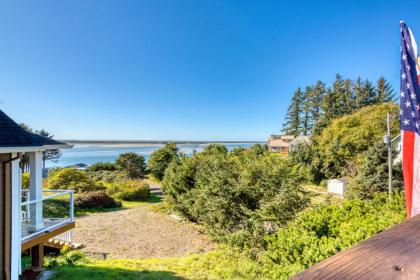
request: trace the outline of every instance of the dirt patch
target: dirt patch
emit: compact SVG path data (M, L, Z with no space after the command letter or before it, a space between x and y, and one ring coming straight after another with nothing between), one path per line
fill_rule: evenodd
M87 245L83 250L92 254L105 253L114 258L140 258L161 257L182 256L190 254L208 251L212 249L212 244L205 235L201 234L194 225L183 223L174 219L167 215L153 212L146 206L118 211L94 214L79 218L77 218L75 231L74 242Z

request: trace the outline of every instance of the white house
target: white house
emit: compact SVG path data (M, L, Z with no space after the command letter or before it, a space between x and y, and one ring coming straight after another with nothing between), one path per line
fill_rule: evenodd
M43 195L42 182L42 152L48 149L71 148L69 145L44 137L26 131L0 110L0 261L2 269L0 275L0 280L17 280L22 272L21 263L21 252L31 250L32 268L35 271L43 266L43 247L51 238L75 228L73 216L73 191L50 191L48 196ZM68 217L45 217L43 210L44 201L60 196L68 196L70 201ZM20 161L23 155L29 156L30 164L30 187L28 191L23 192L21 188L21 176ZM22 200L23 193L29 200Z

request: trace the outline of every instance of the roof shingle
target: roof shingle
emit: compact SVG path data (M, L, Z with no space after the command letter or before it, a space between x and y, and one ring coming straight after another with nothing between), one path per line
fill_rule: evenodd
M0 111L0 147L28 147L52 145L64 145L66 144L46 137L45 137L32 133L28 132L21 127L1 110Z

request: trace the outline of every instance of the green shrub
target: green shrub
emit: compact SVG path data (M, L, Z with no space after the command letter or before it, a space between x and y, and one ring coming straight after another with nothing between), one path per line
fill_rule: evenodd
M260 256L265 271L271 279L285 279L340 251L345 249L393 225L404 221L405 217L404 195L400 193L395 193L393 201L388 203L387 194L379 193L374 196L373 200L349 200L337 205L323 205L302 214L284 229L280 229L277 234L266 237L267 246L266 251Z
M304 196L299 184L298 176L294 174L287 161L281 159L277 157L271 157L269 153L257 148L250 150L237 149L229 153L223 145L210 145L202 153L198 153L191 158L183 157L171 163L166 172L162 186L166 200L172 208L190 220L204 225L208 233L215 239L226 241L233 241L241 246L257 246L267 232L285 225L291 219L301 210L305 208L308 202L308 198ZM270 225L269 229L266 224Z
M56 169L50 173L47 182L47 187L50 189L70 189L76 192L96 191L105 189L105 187L96 184L87 176L86 172L71 168L63 168L61 169Z
M126 181L120 181L109 185L107 189L107 193L119 199L129 201L147 201L150 196L150 190L149 185L142 181L136 180L128 180Z
M99 171L114 171L118 170L118 166L114 163L110 162L99 162L94 164L93 164L89 166L86 170L89 171L94 171L92 172Z
M143 178L146 174L146 168L145 161L144 157L133 152L130 152L126 153L120 154L115 163L122 170L126 173L129 179L139 178Z
M394 103L384 103L384 104L365 107L352 113L333 120L329 126L322 130L321 134L314 137L312 142L316 144L315 153L317 158L314 160L319 161L319 170L324 174L325 178L348 175L348 167L352 165L358 166L363 158L364 154L372 144L381 141L386 129L386 116L389 112L394 116L391 123L391 131L392 135L396 135L400 133L398 113L400 108Z
M164 176L165 172L171 161L178 158L178 149L176 144L170 143L163 147L153 152L147 164L147 171L157 179L162 180Z
M350 198L371 199L376 192L388 192L388 148L383 142L379 142L374 145L366 152L365 159L358 170L358 175L351 180L346 193L346 197ZM394 190L401 190L403 186L402 168L400 164L393 164L393 179L392 181ZM396 151L392 154L396 155Z
M66 265L80 265L84 264L87 260L87 259L84 253L80 251L75 250L71 250L69 247L65 247L60 251L60 255L56 256L50 256L45 258L45 265L44 263L45 268L50 269L60 267Z
M121 207L121 203L102 191L98 191L96 192L89 192L83 193L76 195L74 203L76 207L81 208L112 208Z
M98 183L96 184L110 183L127 179L127 175L122 171L118 170L114 171L101 170L99 171L87 171L87 175L88 175L90 179Z

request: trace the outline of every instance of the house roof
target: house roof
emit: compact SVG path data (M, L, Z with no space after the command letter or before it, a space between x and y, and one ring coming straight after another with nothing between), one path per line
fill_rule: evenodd
M291 140L295 138L295 136L293 135L281 135L273 134L271 135L270 135L269 139L274 139L272 140L276 139Z
M310 137L308 136L298 135L300 136L298 136L291 141L291 145L293 145L304 142L308 142L310 141Z
M271 147L289 147L290 143L286 142L281 139L272 139L274 140L270 140L268 144Z
M12 150L21 151L25 151L28 149L15 149L18 148L32 148L36 147L43 148L47 148L52 147L57 148L61 148L70 147L67 144L45 137L29 132L25 130L14 121L1 110L0 111L0 150L4 150L7 148L16 148Z

